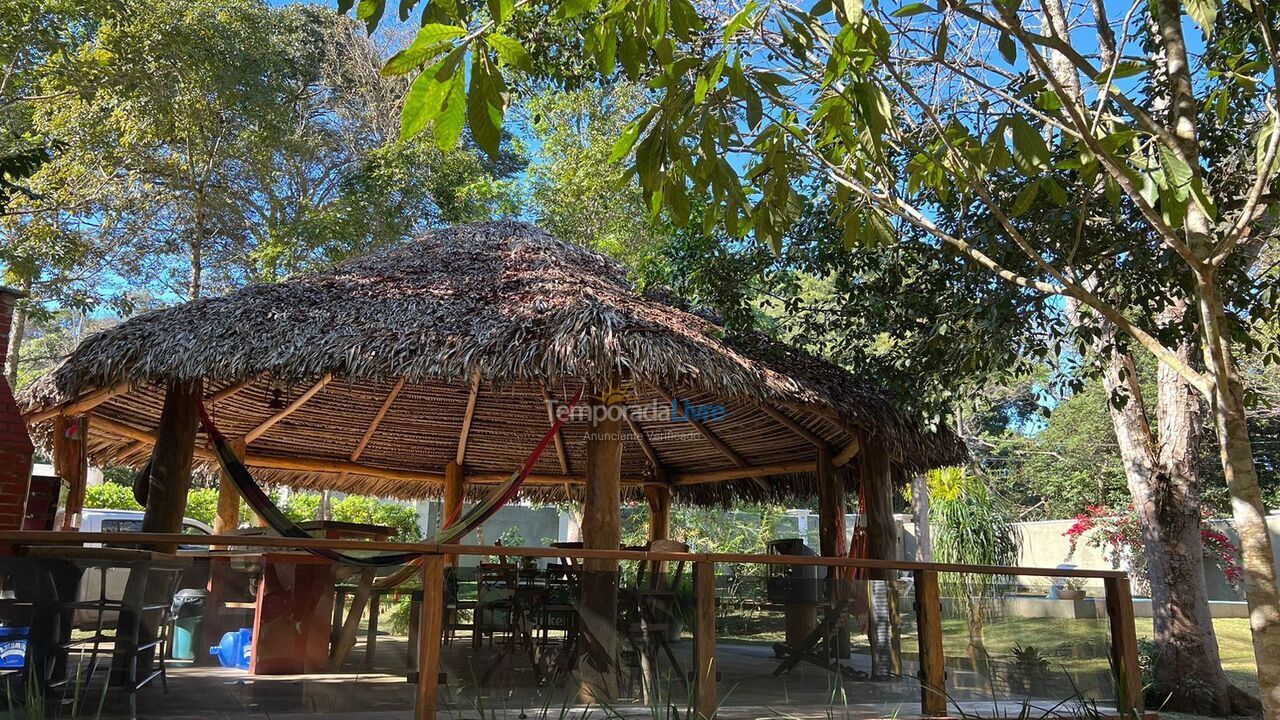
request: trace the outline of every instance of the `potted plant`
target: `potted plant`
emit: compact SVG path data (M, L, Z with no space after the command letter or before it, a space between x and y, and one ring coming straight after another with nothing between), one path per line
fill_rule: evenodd
M1010 689L1013 693L1021 695L1029 695L1042 690L1050 675L1050 661L1034 646L1028 646L1024 647L1016 643L1013 652L1013 661L1008 678Z
M1083 584L1083 580L1079 578L1065 578L1062 581L1057 594L1059 599L1066 600L1078 600L1086 597L1087 591Z

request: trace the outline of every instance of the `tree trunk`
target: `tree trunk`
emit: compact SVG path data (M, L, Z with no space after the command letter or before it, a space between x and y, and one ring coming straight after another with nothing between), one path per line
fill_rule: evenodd
M200 381L190 382L171 382L166 393L152 458L147 500L142 526L142 532L161 533L180 533L190 485L195 443L198 426L198 406L202 385ZM175 552L176 546L170 544L151 547L160 552Z
M188 288L188 300L193 300L199 298L202 288L202 239L196 238L189 243L189 257L191 265Z
M1208 602L1200 527L1200 500L1195 460L1202 425L1200 401L1192 387L1174 371L1161 364L1158 371L1157 412L1159 446L1154 440L1132 357L1114 350L1104 380L1109 397L1121 392L1128 398L1123 407L1109 407L1136 512L1142 520L1145 558L1153 610L1153 627L1158 659L1154 671L1159 705L1168 709L1214 715L1245 714L1258 710L1258 701L1230 683L1223 671ZM1178 348L1185 360L1192 359L1189 342Z
M21 351L25 336L25 328L28 315L27 301L21 301L16 304L13 313L9 343L7 350L7 363L6 374L9 386L16 392L18 385L18 374L20 365ZM32 281L30 277L23 280L20 290L29 297L32 287Z
M1157 433L1153 433L1133 356L1114 347L1114 328L1107 327L1111 337L1100 338L1093 347L1108 360L1102 379L1109 399L1108 408L1134 507L1142 523L1144 552L1153 610L1153 638L1158 649L1155 673L1160 704L1167 709L1221 715L1257 711L1257 701L1230 683L1223 671L1208 602L1200 527L1200 499L1195 461L1202 425L1200 400L1186 380L1162 363L1157 370ZM1180 321L1188 306L1184 301L1166 316L1167 321ZM1185 362L1191 362L1192 345L1184 342L1177 350ZM1071 302L1068 311L1074 325L1083 322L1077 305ZM1119 396L1125 398L1121 406L1109 401ZM1197 678L1195 683L1184 682L1186 678Z
M1264 713L1268 719L1280 718L1280 595L1272 546L1248 432L1242 385L1238 376L1226 326L1223 305L1216 291L1216 279L1213 273L1201 273L1198 302L1200 312L1204 359L1211 379L1211 406L1219 438L1220 457L1232 503L1233 519L1240 540L1245 589Z

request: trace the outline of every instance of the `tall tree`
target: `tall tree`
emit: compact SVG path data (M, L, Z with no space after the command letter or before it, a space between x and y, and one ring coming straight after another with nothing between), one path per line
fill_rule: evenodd
M691 196L708 200L710 221L778 248L803 207L802 191L820 177L835 183L842 224L852 240L892 243L897 225L910 224L996 277L1043 295L1069 300L1116 327L1116 341L1149 352L1207 401L1217 429L1222 467L1240 537L1263 704L1269 716L1280 717L1280 594L1251 445L1234 338L1246 311L1238 293L1255 226L1272 195L1280 144L1275 94L1280 75L1276 7L1262 2L1188 2L1186 15L1209 36L1219 15L1230 16L1236 32L1211 35L1208 44L1232 43L1234 53L1191 55L1178 0L1156 0L1115 21L1103 2L1071 8L1077 26L1093 33L1089 43L1074 43L1040 27L1040 10L1005 1L877 6L821 2L805 9L782 1L700 9L685 0L624 0L596 17L581 46L603 75L648 76L655 100L621 135L618 156L634 151L634 167L644 192L681 224L690 217ZM403 113L408 133L435 121L436 135L448 141L463 118L453 107L469 104L495 110L470 116L473 132L502 120L503 64L530 69L527 53L502 28L516 6L459 4L430 18L447 33L425 30L394 64L405 73L422 66ZM1207 115L1234 98L1244 98L1256 141L1243 190L1237 196L1211 182ZM1092 213L1102 213L1110 227L1121 215L1135 217L1140 233L1048 237L1026 232L1015 220L1016 210L1037 192L1079 209L1086 230ZM998 232L976 236L937 224L930 202L953 196L990 214ZM1169 277L1178 277L1133 305L1111 293L1126 277ZM1052 62L1070 63L1081 80L1081 91L1062 85ZM1013 199L996 192L1010 170L1025 177ZM1162 96L1145 95L1132 79L1143 74L1167 88ZM1165 324L1160 319L1185 299L1189 322ZM595 2L562 5L566 17L595 11ZM1210 76L1230 79L1222 102L1212 95ZM1203 369L1190 362L1183 341L1189 337ZM381 6L369 3L360 12L375 23ZM907 168L892 162L899 148L912 158ZM471 82L459 69L469 57Z

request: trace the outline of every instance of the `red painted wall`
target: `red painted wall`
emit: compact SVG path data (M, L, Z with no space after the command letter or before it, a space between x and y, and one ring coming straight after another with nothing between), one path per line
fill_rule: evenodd
M0 371L0 530L16 530L22 527L29 482L33 459L34 447L4 374ZM7 354L14 303L23 296L16 291L0 287L0 362Z

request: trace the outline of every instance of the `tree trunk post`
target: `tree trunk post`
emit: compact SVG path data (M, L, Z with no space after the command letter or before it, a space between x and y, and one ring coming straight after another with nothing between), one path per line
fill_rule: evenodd
M646 485L644 489L649 510L648 541L668 539L670 527L671 490L669 486L658 484ZM665 473L660 470L655 470L655 482L666 482Z
M716 648L716 606L715 565L711 562L694 562L693 573L695 604L694 639L694 717L708 720L715 716L718 708Z
M444 525L456 512L460 515L464 498L465 486L463 466L452 460L445 467L440 530L444 530ZM455 554L445 555L445 563L451 567L456 567L459 557Z
M621 432L622 408L614 398L618 391L609 387L602 394L605 399L590 406L592 420L586 439L586 473L582 528L583 548L618 550L621 538ZM618 565L616 560L586 559L583 563L583 576L581 582L580 696L584 702L610 702L616 695L617 619Z
M445 607L445 579L444 574L445 558L441 555L431 554L423 557L421 573L423 600L418 620L417 649L417 668L418 678L414 712L414 720L435 720L437 713L438 688L443 619Z
M235 531L239 525L241 496L232 479L225 471L220 471L217 508L213 529L215 534L222 535ZM245 445L242 439L237 438L226 441L235 456L243 463L245 455Z
M87 453L87 438L89 419L87 415L70 418L59 414L55 419L53 458L55 466L55 473L68 484L68 493L64 511L62 529L68 531L78 529L86 496L86 483L88 470Z
M831 451L827 448L818 448L815 465L818 501L819 553L822 557L841 558L848 556L846 525L847 499L844 484L836 475ZM852 590L841 578L838 567L826 566L826 612L831 613ZM849 629L846 617L834 618L831 622L840 628L834 635L837 646L835 650L837 657L847 657L849 645L848 638Z
M202 382L171 382L167 389L153 452L147 502L142 527L142 532L161 533L177 533L181 531L190 483L198 421L198 404L201 396ZM172 553L177 549L173 544L153 547L155 551Z
M1143 709L1143 689L1138 654L1134 613L1128 577L1109 577L1104 580L1106 606L1109 618L1112 660L1118 680L1117 695L1117 709L1119 717L1141 717Z
M930 497L927 476L922 473L916 473L912 479L912 500L913 522L915 527L916 539L915 559L920 562L933 562L933 552L930 521Z
M942 610L938 574L936 570L915 570L914 574L915 580L915 606L917 622L919 661L919 680L921 688L921 714L930 717L942 717L946 715L947 704L945 664L941 614Z
M864 434L861 440L861 462L868 559L896 560L897 548L897 533L893 510L893 478L890 458L885 448L868 434ZM887 677L901 674L900 642L897 613L897 593L893 571L872 571L868 573L871 609L868 625L868 637L872 650L872 677Z

